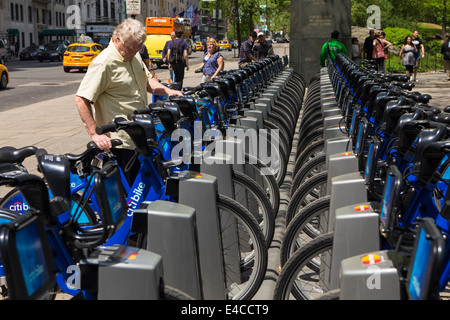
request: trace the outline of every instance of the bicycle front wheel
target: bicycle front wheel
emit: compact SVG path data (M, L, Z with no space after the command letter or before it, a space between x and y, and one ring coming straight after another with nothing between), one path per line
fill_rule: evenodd
M238 171L233 171L233 182L234 196L233 198L249 210L256 219L263 231L267 246L269 246L273 238L275 227L275 218L272 206L268 198L260 186L252 179L248 176Z
M324 285L325 279L325 271L329 267L329 258L332 252L334 233L327 233L313 240L295 252L282 269L277 281L274 292L274 300L288 300L292 299L305 300L310 300L317 299L325 293L329 291Z
M223 247L224 266L226 281L226 286L229 299L238 300L249 300L256 294L264 279L267 267L268 259L268 253L266 243L261 229L257 221L247 209L234 200L219 194L217 202ZM237 253L239 261L239 267L237 271L231 268L232 264L228 264L227 261L233 261Z

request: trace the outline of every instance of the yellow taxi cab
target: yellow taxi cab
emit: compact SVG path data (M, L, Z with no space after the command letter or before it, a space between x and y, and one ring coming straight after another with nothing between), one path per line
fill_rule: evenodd
M65 72L70 72L71 69L78 69L80 70L87 69L89 65L92 61L104 48L98 43L94 43L90 37L84 36L82 35L77 43L73 43L69 45L64 53L63 58L63 68Z
M228 40L221 40L219 43L220 50L228 49L226 50L230 51L232 50L232 49L231 45Z
M2 64L0 64L0 89L6 89L7 86L9 82L9 75L7 67Z
M204 50L204 46L203 46L202 42L198 41L195 42L195 47L196 51L202 51Z

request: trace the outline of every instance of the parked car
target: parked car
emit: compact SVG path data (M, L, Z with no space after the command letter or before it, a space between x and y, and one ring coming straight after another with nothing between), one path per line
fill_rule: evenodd
M30 45L32 46L27 47L20 52L19 55L20 60L35 60L39 51L44 49L44 46L40 45L42 46Z
M44 47L44 49L38 52L37 55L36 59L38 59L40 63L41 62L45 60L55 61L62 61L63 55L67 48L68 47L64 44L49 44Z
M198 51L204 51L204 47L201 41L196 41L195 44L196 45L195 50Z
M6 41L0 39L0 64L4 64L7 60L7 56L8 51Z
M9 75L7 67L2 64L0 64L0 89L5 89L7 86L9 82Z
M228 40L221 40L219 43L220 50L224 50L225 49L229 51L233 50L232 49L232 47Z
M91 42L87 42L83 43L76 43L70 44L66 50L63 55L63 68L65 72L70 72L70 70L75 68L80 70L87 69L90 64L94 58L98 56L98 55L103 49L101 45L97 43Z
M96 43L100 44L103 48L103 49L107 48L110 42L111 37L103 37L101 38L95 38L93 39L95 43Z

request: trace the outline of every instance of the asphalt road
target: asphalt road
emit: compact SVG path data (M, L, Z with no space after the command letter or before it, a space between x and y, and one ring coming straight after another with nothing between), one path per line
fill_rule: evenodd
M16 60L5 63L10 75L10 82L6 90L0 91L0 112L16 107L20 107L36 103L67 95L74 94L77 90L80 82L86 73L77 70L73 70L69 73L63 72L62 62L52 62L48 61L40 62L36 60L28 61L24 61ZM197 66L201 64L202 52L195 52L189 57L191 72ZM167 66L163 66L156 71L158 78L164 82L169 78L169 73ZM225 58L230 57L237 56L237 52L221 51Z

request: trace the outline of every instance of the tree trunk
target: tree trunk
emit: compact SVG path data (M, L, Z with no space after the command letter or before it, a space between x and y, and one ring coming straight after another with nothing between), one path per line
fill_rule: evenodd
M446 22L447 14L447 0L443 0L443 13L442 30L442 35L445 36L446 32L446 26L447 20Z

